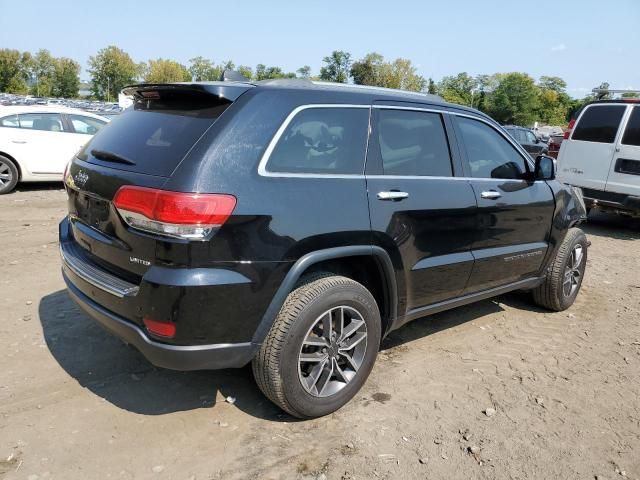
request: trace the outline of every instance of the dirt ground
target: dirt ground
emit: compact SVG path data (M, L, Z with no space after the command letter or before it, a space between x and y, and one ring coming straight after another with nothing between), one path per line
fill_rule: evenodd
M548 313L529 304L527 294L511 294L420 320L392 334L385 342L372 375L359 395L338 413L303 423L281 413L260 394L248 370L182 373L156 369L137 353L99 328L73 304L64 290L57 249L57 223L65 212L65 193L56 185L23 188L0 199L0 479L330 479L547 479L640 478L640 222L596 213L584 227L591 242L585 283L574 307L564 313ZM227 396L237 397L234 405L224 401ZM488 408L496 409L494 416L483 413Z

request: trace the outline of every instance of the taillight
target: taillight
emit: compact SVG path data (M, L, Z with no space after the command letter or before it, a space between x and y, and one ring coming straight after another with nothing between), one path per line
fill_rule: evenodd
M575 119L571 119L568 125L567 129L564 133L563 137L564 139L568 139L570 136L573 129L575 125L576 120Z
M149 332L157 336L169 338L174 338L176 331L176 325L173 323L144 318L143 322Z
M131 227L148 232L177 238L201 240L209 238L214 231L226 222L236 206L236 197L226 194L206 194L175 192L136 186L123 186L117 192L113 200L114 205L126 223Z

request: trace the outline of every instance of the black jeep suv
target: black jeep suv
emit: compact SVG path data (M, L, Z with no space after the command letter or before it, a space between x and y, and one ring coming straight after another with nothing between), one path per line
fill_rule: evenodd
M537 304L559 311L573 304L584 276L588 242L576 225L586 217L580 194L554 180L554 160L540 156L535 161L494 121L478 111L443 102L439 97L384 89L317 83L300 79L262 82L219 82L131 86L124 91L134 97L134 105L101 130L69 165L65 176L69 213L60 225L60 245L64 277L70 294L93 319L140 351L156 366L182 370L240 367L252 362L255 379L266 396L290 414L304 418L326 415L344 405L360 389L372 369L382 338L408 321L516 289L530 289Z

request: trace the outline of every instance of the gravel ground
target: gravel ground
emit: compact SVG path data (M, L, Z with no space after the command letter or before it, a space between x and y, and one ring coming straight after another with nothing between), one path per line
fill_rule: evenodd
M135 352L99 328L74 305L63 289L57 250L57 222L65 213L65 193L56 185L25 188L0 200L0 479L295 479L449 479L640 478L640 222L596 213L584 227L592 243L585 282L575 305L564 313L550 313L532 306L525 293L511 294L413 322L386 340L371 377L359 395L338 413L317 420L300 422L279 412L258 391L248 370L182 373L156 369ZM228 395L238 399L232 404L224 401Z

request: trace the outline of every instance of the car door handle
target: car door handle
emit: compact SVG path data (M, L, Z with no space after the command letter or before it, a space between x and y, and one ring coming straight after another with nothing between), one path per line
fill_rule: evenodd
M24 140L11 140L12 143L19 144L25 144L28 142Z
M483 191L481 194L481 198L486 199L497 199L501 197L502 195L498 192L494 190L491 190L487 191Z
M378 192L377 196L379 200L389 201L402 200L408 198L409 194L407 192L397 191L382 191Z

